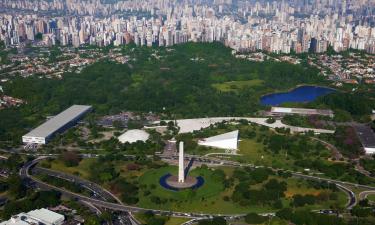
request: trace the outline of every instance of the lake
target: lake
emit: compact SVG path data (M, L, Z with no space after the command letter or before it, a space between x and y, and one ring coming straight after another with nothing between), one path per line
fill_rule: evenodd
M280 104L289 102L294 103L298 103L309 102L313 101L319 97L322 96L335 92L337 90L333 89L324 87L310 86L300 86L288 92L278 93L269 94L262 97L260 101L262 105L275 106L280 105Z

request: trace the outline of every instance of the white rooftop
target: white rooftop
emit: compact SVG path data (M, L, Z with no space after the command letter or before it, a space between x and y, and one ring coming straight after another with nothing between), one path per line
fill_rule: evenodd
M198 142L199 145L224 149L238 150L238 137L239 131L237 130L235 131L234 131L226 133L211 137L205 139Z
M7 221L1 222L0 225L33 225L37 224L54 225L60 225L64 222L65 218L64 215L59 214L44 208L41 209L33 210L27 213L20 213L14 216L12 216L12 218Z
M46 138L57 131L64 126L70 122L83 114L91 109L91 106L83 105L73 105L67 109L52 118L48 120L44 123L31 131L25 135L23 136L33 137L37 137Z
M129 130L124 133L120 136L118 138L121 143L127 143L125 142L132 143L139 141L143 141L144 142L148 140L149 136L149 135L146 131L138 129L132 129L134 130Z
M42 209L33 210L27 213L30 217L37 218L43 222L46 222L46 224L56 224L57 221L63 221L64 219L64 215L59 214L44 208L40 208Z

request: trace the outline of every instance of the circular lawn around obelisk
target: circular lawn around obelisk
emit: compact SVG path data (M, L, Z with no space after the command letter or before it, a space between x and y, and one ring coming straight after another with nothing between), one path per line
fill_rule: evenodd
M206 168L197 168L188 173L191 176L202 176L205 180L204 185L195 190L188 189L177 191L167 190L159 184L160 177L164 176L166 174L177 174L177 167L173 166L168 166L157 169L152 169L148 171L139 178L139 186L140 186L138 206L148 208L189 212L222 213L245 213L249 211L258 211L257 208L262 212L272 210L270 208L248 207L242 207L230 201L224 201L222 197L231 195L232 190L225 190L223 182L214 180L213 175L213 170Z

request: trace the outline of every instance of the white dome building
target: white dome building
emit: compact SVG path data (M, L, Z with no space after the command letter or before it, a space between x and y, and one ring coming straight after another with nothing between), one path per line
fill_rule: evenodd
M144 130L134 129L133 130L129 130L122 134L122 135L118 137L118 140L122 143L126 143L126 142L130 143L134 143L135 142L140 141L144 142L148 140L150 135L146 132Z

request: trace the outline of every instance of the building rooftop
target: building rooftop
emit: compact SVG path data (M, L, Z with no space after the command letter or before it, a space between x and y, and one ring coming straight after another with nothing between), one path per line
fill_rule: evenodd
M135 130L129 130L125 132L125 133L118 137L118 138L121 143L127 143L125 142L132 143L139 141L143 141L144 142L148 140L149 136L149 134L145 131L137 129L133 129Z
M40 220L49 224L52 224L56 222L54 221L63 221L64 219L64 215L59 214L44 208L40 208L42 209L33 210L27 213L30 217L37 218Z
M295 108L277 107L272 107L271 109L271 113L284 113L295 114L314 115L320 115L331 116L333 115L333 111L328 109L315 109L299 108Z
M1 222L0 225L33 225L37 224L54 225L59 225L63 223L65 219L64 215L59 214L44 208L33 210L32 211L25 213L20 213L11 217L12 218L7 221Z
M203 145L205 146L218 148L225 149L230 149L237 150L238 148L238 139L239 131L237 130L235 131L234 131L218 135L212 137L206 138L198 142L199 145Z
M31 131L25 135L24 136L40 137L45 138L57 131L66 124L80 116L81 114L86 112L92 108L91 106L83 105L74 105L55 116Z

